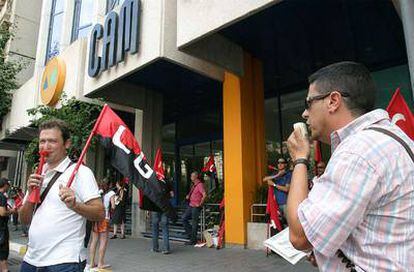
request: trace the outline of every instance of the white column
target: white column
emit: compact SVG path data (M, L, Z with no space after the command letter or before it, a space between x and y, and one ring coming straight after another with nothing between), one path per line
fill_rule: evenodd
M132 186L133 193L132 191L131 219L131 231L132 237L142 237L142 232L146 231L145 211L139 209L139 205L138 190L135 186ZM134 133L135 137L141 146L142 140L143 116L143 110L135 110L135 129Z
M162 118L162 96L154 91L146 90L143 95L144 97L142 105L143 110L135 110L135 129L134 134L144 153L150 165L152 166L155 155L156 149L160 146L161 142ZM146 215L147 212L139 209L138 191L133 185L133 192L131 209L132 231L132 237L140 237L142 232L146 231L146 220L148 219Z

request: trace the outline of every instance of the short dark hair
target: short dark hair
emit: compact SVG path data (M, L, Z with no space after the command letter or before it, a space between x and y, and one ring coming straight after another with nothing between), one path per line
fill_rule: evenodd
M338 91L343 93L347 93L350 97L343 97L346 107L351 111L353 115L358 116L362 115L374 109L376 96L376 89L375 84L368 69L362 64L345 60L344 62L340 62L329 65L320 69L311 75L308 79L309 84L316 84L320 93L325 94L334 91Z
M71 138L69 137L71 136L70 131L68 124L64 121L59 119L50 119L46 121L45 121L39 125L39 134L42 130L51 129L57 129L61 131L62 137L64 142Z
M9 184L9 180L8 179L3 177L4 178L0 178L0 188L2 188L7 185L11 185Z

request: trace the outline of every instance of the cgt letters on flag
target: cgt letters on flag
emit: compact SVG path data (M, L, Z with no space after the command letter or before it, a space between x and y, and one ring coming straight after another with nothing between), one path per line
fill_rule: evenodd
M159 209L167 214L172 220L176 220L176 213L169 200L165 195L163 188L157 178L154 170L149 165L139 145L131 131L127 127L123 121L106 104L101 113L101 118L95 132L101 143L110 154L112 166L125 176L153 202Z

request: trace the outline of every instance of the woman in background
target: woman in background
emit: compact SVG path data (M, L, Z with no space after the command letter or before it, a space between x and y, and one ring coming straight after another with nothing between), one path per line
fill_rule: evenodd
M92 234L92 238L89 251L90 257L89 259L91 268L95 267L95 255L98 242L99 241L98 259L98 263L97 268L102 269L110 267L110 265L104 263L104 259L107 246L108 242L109 226L110 214L110 209L113 209L115 206L115 192L109 189L109 185L105 178L100 186L102 190L102 200L104 205L105 211L105 219L102 221L93 223Z
M120 229L121 233L120 239L125 239L125 229L126 209L126 205L127 191L125 187L125 183L122 179L116 183L117 190L115 198L115 208L114 213L112 218L113 228L113 236L110 238L113 239L119 238L117 236L118 225L120 225Z

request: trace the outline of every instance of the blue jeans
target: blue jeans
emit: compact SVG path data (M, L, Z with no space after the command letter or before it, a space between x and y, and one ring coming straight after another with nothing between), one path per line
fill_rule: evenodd
M163 250L166 251L170 251L169 240L168 218L166 214L167 213L156 212L152 211L154 212L151 212L152 220L152 232L153 250L158 252L159 248L158 240L159 234L159 224L161 224L162 231L163 237Z
M66 263L49 266L43 267L36 267L26 262L23 262L20 269L20 272L83 272L85 268L86 264L86 259L85 261L78 263Z
M186 233L189 237L191 242L196 242L197 240L197 233L199 216L202 208L200 207L194 207L188 206L184 213L182 217L183 223ZM189 223L189 219L191 219L191 226Z

